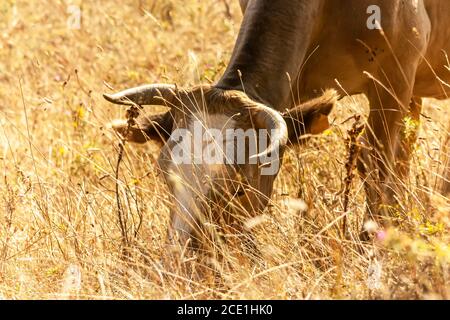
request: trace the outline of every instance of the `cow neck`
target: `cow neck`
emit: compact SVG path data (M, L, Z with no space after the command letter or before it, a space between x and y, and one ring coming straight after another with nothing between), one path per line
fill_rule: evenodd
M243 90L252 98L279 110L291 101L290 81L294 82L300 71L316 28L318 12L322 6L320 1L298 0L289 1L281 0L263 0L259 1L251 1L248 5L230 62L222 78L218 82L217 87L224 89Z

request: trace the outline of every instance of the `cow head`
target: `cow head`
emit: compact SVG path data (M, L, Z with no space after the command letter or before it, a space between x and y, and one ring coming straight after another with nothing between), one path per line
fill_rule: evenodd
M116 104L135 105L165 105L171 109L167 113L155 116L127 130L126 122L114 122L113 127L119 134L126 135L127 140L141 143L150 140L157 140L165 142L160 153L158 163L173 198L169 235L172 239L176 237L183 242L190 240L195 244L204 243L205 237L211 239L211 229L206 226L220 226L240 232L244 221L265 209L271 195L274 181L278 173L282 160L284 148L288 142L296 143L304 134L316 134L328 128L328 115L337 99L335 91L328 91L321 97L285 112L281 113L265 105L254 101L241 91L225 90L210 86L200 86L185 91L169 85L148 85L131 89L112 95L104 95L107 100Z

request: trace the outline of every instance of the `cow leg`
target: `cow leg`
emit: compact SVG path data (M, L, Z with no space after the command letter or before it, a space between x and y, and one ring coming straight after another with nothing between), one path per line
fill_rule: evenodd
M422 111L422 98L413 98L410 105L410 110L403 122L404 127L401 134L402 142L400 147L397 151L398 155L397 158L397 172L402 179L407 178L410 172L410 159L417 139L420 122L420 115ZM441 175L438 189L444 196L450 193L450 132L450 126L449 126L446 133L447 137L446 137L442 146L442 156L443 154L442 162L444 166Z
M422 98L413 98L410 104L410 108L409 112L403 120L403 125L401 133L401 143L397 150L397 172L400 178L405 179L407 178L410 172L410 160L417 138L420 121L420 116L422 108Z
M441 182L439 187L440 191L443 196L449 196L450 194L450 126L449 124L446 134L446 138L444 142L442 150L443 162L444 166L442 174L442 178L440 178Z
M398 191L401 184L396 183L395 164L398 155L397 151L400 146L404 118L407 113L409 104L412 94L413 81L406 83L403 76L399 76L398 79L389 79L390 84L396 84L389 91L374 82L370 86L367 94L370 104L370 114L364 136L361 140L362 147L358 163L358 169L364 181L367 199L367 210L365 221L373 220L382 225L386 225L386 219L389 215L389 211L396 203L395 195ZM408 79L414 79L415 70L405 71ZM360 237L366 241L369 236L364 230ZM396 99L391 94L395 92Z

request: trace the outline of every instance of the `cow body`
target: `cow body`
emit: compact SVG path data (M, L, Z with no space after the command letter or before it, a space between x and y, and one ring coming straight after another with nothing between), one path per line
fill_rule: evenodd
M241 80L236 73L236 69L241 71L246 93L268 102L275 108L281 110L297 102L291 98L306 100L319 94L323 88L335 88L345 95L361 93L369 94L369 89L373 81L363 73L369 72L385 84L385 76L379 76L382 68L386 76L407 78L408 85L413 85L413 94L417 97L427 97L444 98L449 88L441 83L437 77L448 83L450 79L450 73L446 67L448 63L444 52L450 52L450 29L446 27L450 8L450 2L443 0L416 1L358 0L349 0L344 2L333 0L304 1L300 0L254 1L242 0L241 5L244 11L244 19L235 50L227 70L219 82L218 87L242 89ZM381 25L384 35L377 29L368 29L367 24L369 16L367 8L377 4L381 13ZM408 75L408 69L414 69L413 75ZM400 77L396 73L405 73Z
M445 52L450 52L450 29L446 26L450 12L450 2L443 0L405 0L348 0L344 2L336 0L305 1L301 0L250 1L242 0L241 5L245 13L242 26L230 64L218 84L221 88L239 88L255 99L264 102L281 111L285 108L315 97L324 89L335 88L342 96L364 93L370 102L370 111L366 133L360 143L365 144L359 163L360 172L365 180L370 214L379 217L387 214L380 209L382 204L392 204L399 185L394 180L407 175L411 146L402 142L403 120L407 115L418 121L421 109L421 97L447 98L450 91L450 73ZM371 13L368 8L375 5L381 10L380 29L369 29L367 22ZM400 174L394 177L394 172Z

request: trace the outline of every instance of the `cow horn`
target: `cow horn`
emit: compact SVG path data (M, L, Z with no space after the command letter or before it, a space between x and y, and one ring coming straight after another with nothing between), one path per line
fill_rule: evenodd
M175 85L159 84L153 84L149 85L145 85L129 89L113 94L105 94L103 95L106 100L112 103L122 105L168 105L173 104L177 89Z
M266 129L270 135L271 142L267 149L256 155L251 156L250 159L251 160L259 159L257 160L263 161L268 155L276 152L279 153L280 149L286 145L288 140L288 129L286 123L281 114L277 111L267 106L259 104L254 108L252 108L252 118L257 127L261 129Z

